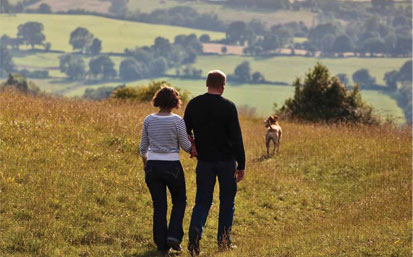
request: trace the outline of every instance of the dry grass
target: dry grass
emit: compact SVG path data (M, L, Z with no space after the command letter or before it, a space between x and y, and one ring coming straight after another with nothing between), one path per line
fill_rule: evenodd
M92 102L49 97L32 97L4 91L0 97L0 256L156 256L152 240L152 204L144 180L141 163L137 157L138 139L144 117L155 110L147 104L111 102ZM341 126L305 124L282 122L284 134L280 155L266 158L263 138L265 131L260 118L242 116L241 122L247 155L247 177L239 186L233 232L238 249L230 252L218 252L215 243L218 209L216 197L210 213L204 238L201 243L204 256L411 256L412 231L411 214L411 166L412 160L410 128ZM187 231L195 192L195 161L182 154L182 161L187 179L188 205L184 224Z

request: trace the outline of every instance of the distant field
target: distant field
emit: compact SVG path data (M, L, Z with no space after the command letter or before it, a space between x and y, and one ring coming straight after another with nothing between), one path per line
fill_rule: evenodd
M303 77L305 72L319 61L328 67L333 75L340 73L346 73L351 82L352 74L357 70L363 68L369 69L371 75L377 78L377 83L384 84L383 77L385 73L394 69L398 69L410 58L354 58L336 59L318 58L296 57L277 57L261 59L256 59L252 57L232 56L200 56L194 66L203 70L204 75L208 71L214 69L220 69L226 73L233 73L236 66L244 61L250 61L252 71L261 71L267 80L284 82L288 83L292 83L297 76ZM174 74L175 70L170 70L169 73Z
M288 10L276 11L265 9L253 9L244 7L236 8L228 7L223 5L207 3L195 1L186 1L181 2L168 0L163 3L157 0L152 1L142 0L129 0L129 6L130 11L134 11L138 10L142 12L150 12L156 9L165 9L178 6L189 6L201 13L215 13L221 19L228 22L241 20L247 22L254 19L260 20L264 22L269 26L286 23L294 21L303 21L307 26L311 26L314 18L317 14L307 11L290 11Z
M44 3L49 5L51 7L52 11L66 11L74 9L80 9L97 12L103 13L107 13L110 6L111 5L109 1L91 0L71 0L67 1L57 0L43 0L36 4L31 6L31 8L37 8L40 4Z
M213 39L220 39L224 37L223 33L214 32L161 25L157 25L117 20L93 16L75 15L51 15L29 14L19 14L15 16L0 16L0 33L15 37L18 25L31 21L36 21L42 23L45 29L44 32L47 42L51 42L53 50L72 51L72 47L69 43L70 33L79 26L87 28L96 37L103 41L102 46L102 52L123 52L125 48L133 48L140 46L152 45L155 38L159 36L165 37L172 41L176 35L183 34L189 35L193 33L199 36L206 33Z

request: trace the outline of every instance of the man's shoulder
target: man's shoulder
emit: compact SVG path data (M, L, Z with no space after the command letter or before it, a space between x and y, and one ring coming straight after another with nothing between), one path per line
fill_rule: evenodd
M232 106L233 107L237 106L235 104L235 103L228 99L224 97L221 97L223 102L225 102L227 104Z

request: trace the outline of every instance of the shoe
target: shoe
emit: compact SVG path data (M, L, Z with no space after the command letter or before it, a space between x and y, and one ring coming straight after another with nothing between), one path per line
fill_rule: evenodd
M231 244L227 244L219 243L218 246L219 251L233 250L237 248L237 246L233 244L229 243Z
M176 242L177 241L168 240L167 243L168 247L169 247L174 250L180 252L182 251L182 247L181 247L180 243Z
M199 243L200 237L200 233L198 229L194 227L193 227L189 229L189 238L188 249L192 257L193 256L198 256L200 253L200 248Z

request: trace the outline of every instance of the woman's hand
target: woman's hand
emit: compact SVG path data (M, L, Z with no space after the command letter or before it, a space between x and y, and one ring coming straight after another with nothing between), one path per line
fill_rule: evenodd
M146 169L147 157L142 157L142 161L144 169Z
M188 135L188 138L192 145L191 147L191 151L190 158L197 157L198 157L198 155L195 144L195 140L191 137L193 136Z

